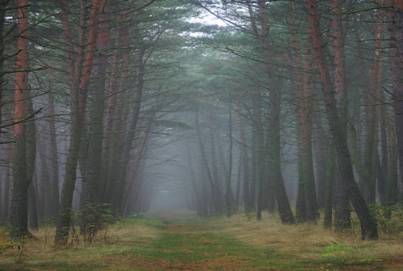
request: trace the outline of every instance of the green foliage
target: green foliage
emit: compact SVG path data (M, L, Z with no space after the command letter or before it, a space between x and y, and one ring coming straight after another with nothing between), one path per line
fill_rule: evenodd
M378 224L379 229L382 233L387 234L393 235L398 234L403 232L403 209L401 205L383 206L379 204L375 204L371 206L371 210L372 214L376 217Z
M347 244L343 243L335 243L337 244L332 244L325 247L323 251L323 256L328 257L339 257L349 255L353 253L354 252L354 248L351 246Z
M109 204L103 203L89 203L84 206L83 210L79 213L79 217L81 224L81 232L84 236L84 240L91 243L95 237L97 232L102 229L105 229L111 224L115 221Z
M382 261L376 256L371 254L368 248L361 246L349 244L342 242L339 243L331 244L323 248L322 254L320 258L316 261L318 264L322 264L330 268L345 268L347 269L352 266L356 267L361 266L369 267L368 266L374 267L379 265Z

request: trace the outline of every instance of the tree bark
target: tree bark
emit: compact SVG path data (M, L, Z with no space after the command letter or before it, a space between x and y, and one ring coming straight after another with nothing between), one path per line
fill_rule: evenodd
M75 68L72 61L70 63L71 68L70 73L76 72L80 70L80 76L76 77L71 86L72 102L72 118L70 144L66 162L64 183L62 189L59 218L56 229L55 242L56 246L63 246L67 244L71 220L71 212L73 195L76 181L76 173L80 149L81 139L81 135L83 127L86 104L87 93L87 89L91 75L92 67L96 45L97 35L97 28L98 14L103 6L104 1L100 0L92 0L91 10L89 15L88 32L86 51L83 59L79 58L75 62L79 64L79 69ZM66 27L64 31L65 35L66 43L69 44L71 40L67 40L69 31ZM68 21L64 24L68 27ZM63 13L68 12L64 9Z
M102 200L101 195L102 184L101 180L103 172L102 165L103 143L105 100L106 74L108 63L107 51L109 44L109 28L108 19L105 14L101 14L98 25L99 29L99 33L97 37L97 48L99 52L94 61L94 84L93 88L91 109L89 114L88 143L85 176L85 189L82 193L83 197L83 220L81 224L81 230L85 232L86 236L94 234L100 225L97 225L100 211L105 207L100 205Z
M295 10L295 1L290 1L290 8L289 29L292 35L291 43L294 53L293 58L293 70L295 85L296 96L297 102L296 102L298 121L298 152L299 180L297 202L296 211L297 222L315 222L318 215L316 195L316 190L314 178L312 143L312 99L313 97L311 81L310 61L308 60L310 52L308 49L304 59L302 59L302 48L298 34L294 18L298 16Z
M336 100L334 94L334 90L331 88L329 72L326 65L320 36L319 24L319 20L317 12L317 0L305 0L309 14L309 23L311 39L317 66L319 70L325 102L326 111L333 142L336 148L338 168L341 176L338 190L343 191L343 195L350 195L352 203L361 223L361 235L363 239L378 239L377 223L375 219L370 213L367 204L362 196L356 183L354 177L345 129L338 112ZM340 218L340 224L336 224L336 228L344 229L345 220ZM342 202L346 201L343 197ZM339 210L336 207L336 212Z
M401 185L403 185L403 72L403 4L403 0L394 0L393 3L394 10L391 16L392 25L391 38L392 43L391 46L393 50L393 63L394 67L393 80L393 98L397 136L398 155L399 167L399 180Z
M233 199L232 184L231 186L232 180L233 156L233 133L232 112L232 97L230 92L229 106L228 111L229 115L228 124L228 139L229 143L228 156L228 169L226 175L226 184L225 195L226 207L227 215L229 218L232 214L233 210Z
M28 217L28 192L29 182L27 174L26 153L26 138L25 123L20 122L14 125L14 133L15 143L13 159L13 186L11 204L10 220L11 224L11 237L17 239L22 238L28 235L28 226L27 221ZM25 93L28 89L28 35L29 24L28 19L29 14L28 11L29 0L17 0L17 25L18 29L16 65L15 92L15 111L14 116L15 122L23 121L27 113L26 104L26 95Z

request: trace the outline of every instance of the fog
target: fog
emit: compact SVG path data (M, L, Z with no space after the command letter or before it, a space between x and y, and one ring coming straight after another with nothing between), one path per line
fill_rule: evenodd
M117 270L113 263L122 262L122 270L130 270L132 262L141 270L293 270L372 270L377 263L382 270L396 263L402 271L403 189L403 1L362 1L174 0L40 0L0 1L0 270L60 270L56 263L68 264L67 270L99 270L80 258L87 256L103 270ZM62 248L72 252L71 264L57 252ZM375 241L367 246L359 239ZM48 262L44 255L49 252L53 256ZM235 261L242 255L246 257L244 262ZM106 260L103 264L94 255Z

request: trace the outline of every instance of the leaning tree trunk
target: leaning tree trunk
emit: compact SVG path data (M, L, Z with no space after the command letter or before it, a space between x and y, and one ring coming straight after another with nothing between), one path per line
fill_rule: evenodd
M309 22L310 34L316 60L320 75L325 102L326 111L333 142L336 148L338 168L341 176L339 185L339 189L346 189L345 193L350 195L351 200L361 224L361 234L363 239L378 239L377 223L375 219L371 214L365 201L360 192L355 180L346 135L345 128L340 118L335 97L334 92L331 88L329 73L327 66L325 64L325 59L321 41L319 25L319 20L317 12L317 0L305 0L309 14Z
M294 216L291 209L285 187L281 170L281 145L280 134L281 124L280 120L281 106L281 91L270 85L269 94L269 99L270 103L269 112L269 132L267 146L269 147L268 156L269 175L268 173L269 182L273 184L278 209L282 223L291 224L295 222ZM272 66L271 68L272 56L269 41L269 20L268 8L265 0L258 0L258 20L254 19L253 12L251 8L250 2L248 2L249 12L251 19L251 24L256 36L260 42L265 61L265 68L268 75L272 74ZM259 190L259 195L261 195L261 191L263 186L262 184ZM260 27L257 27L257 21L258 21ZM258 195L258 204L260 199Z

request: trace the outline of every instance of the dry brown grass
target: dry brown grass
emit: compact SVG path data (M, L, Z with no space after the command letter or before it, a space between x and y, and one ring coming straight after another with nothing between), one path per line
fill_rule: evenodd
M66 270L76 270L76 266L81 268L83 265L83 271L88 263L93 263L96 267L97 265L104 270L114 270L108 267L116 260L125 263L125 257L120 257L116 255L122 255L131 250L134 245L152 241L158 237L159 232L155 227L142 223L136 223L129 221L123 221L115 224L108 229L99 232L94 241L90 244L83 241L81 237L77 240L70 239L68 249L55 249L53 244L55 229L52 227L41 227L41 229L33 232L35 238L30 240L25 240L18 243L13 243L6 249L0 252L0 270L19 270L17 264L19 264L25 268L30 267L26 270L58 270L59 266L66 265L66 260L73 265L71 268ZM2 269L1 266L14 267L18 269ZM54 269L48 267L44 269L40 266L49 266L55 266ZM22 255L19 255L19 249L23 248ZM112 259L116 256L114 261L108 261L108 259Z
M307 259L317 259L326 256L342 256L346 256L354 258L391 260L398 259L403 263L403 243L400 236L381 235L380 240L376 241L361 241L358 233L341 234L337 234L333 231L324 229L322 225L305 224L295 225L282 225L276 217L265 215L261 221L257 221L253 218L249 219L246 215L239 214L228 218L218 218L212 219L209 223L218 230L235 237L240 240L249 244L265 247L272 247L281 252Z

